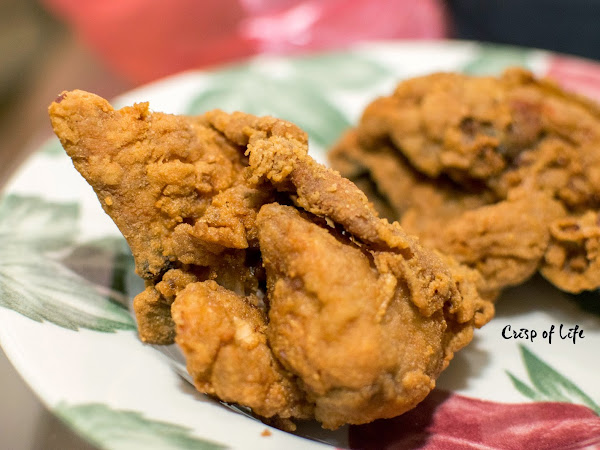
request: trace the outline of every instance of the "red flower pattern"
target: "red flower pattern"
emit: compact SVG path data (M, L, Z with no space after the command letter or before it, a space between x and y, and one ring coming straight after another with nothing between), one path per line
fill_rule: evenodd
M600 448L600 418L590 409L584 406L557 402L537 402L518 404L499 403L471 398L436 389L415 409L394 419L380 420L366 425L350 427L349 436L350 447L358 449L383 449L390 450L419 449L436 450L493 449L519 450Z

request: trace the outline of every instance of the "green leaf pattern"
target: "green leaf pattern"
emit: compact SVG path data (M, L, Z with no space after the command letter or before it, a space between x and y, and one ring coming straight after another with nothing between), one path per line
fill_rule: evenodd
M114 409L100 403L91 403L72 405L61 403L53 411L66 422L102 448L114 450L148 450L152 449L169 450L193 449L198 450L214 450L226 448L223 445L195 437L190 429L177 425L147 418L140 412Z
M508 376L515 387L522 395L536 401L543 401L543 396L539 394L532 388L517 378L511 373L507 371Z
M188 114L195 115L217 108L230 112L241 111L261 116L269 115L291 121L307 131L310 139L321 149L329 147L351 123L342 105L335 104L341 91L376 85L383 80L392 76L391 72L378 63L357 54L345 53L333 53L325 56L309 56L275 64L251 64L234 67L209 76L207 87L192 100L187 109Z
M490 45L482 45L478 50L474 58L467 63L462 69L463 72L470 75L497 75L501 73L510 66L517 66L532 69L530 66L531 58L533 52L532 50L515 47Z
M0 248L10 247L19 250L27 249L31 251L42 252L62 249L72 244L78 230L79 206L75 203L54 203L46 201L38 197L16 195L12 194L5 197L0 203Z
M75 330L82 328L105 332L135 329L135 323L123 305L123 295L105 286L93 284L80 275L68 269L59 259L59 254L75 247L75 240L79 210L75 203L51 203L40 198L9 195L0 204L0 306L11 309L38 322L48 321L64 328Z
M520 350L532 386L529 386L508 371L506 371L516 389L525 396L536 401L552 401L573 403L586 405L600 416L600 406L594 401L571 381L542 360L532 352L525 347L521 345Z
M65 152L58 138L53 138L41 147L40 152L49 157L54 157L65 156Z

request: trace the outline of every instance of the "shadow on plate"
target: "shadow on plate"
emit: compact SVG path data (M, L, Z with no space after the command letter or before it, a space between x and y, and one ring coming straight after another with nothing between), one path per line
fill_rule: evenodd
M581 320L581 312L590 313L600 317L600 290L592 291L585 291L579 294L570 294L559 290L540 275L536 275L525 283L517 287L506 289L496 303L496 314L494 320L501 318L508 318L520 316L530 312L541 311L565 321L574 321Z
M447 368L441 374L436 383L436 385L450 391L457 391L467 389L471 380L477 379L490 361L489 349L481 348L477 333L470 344L465 348L455 353L454 357Z

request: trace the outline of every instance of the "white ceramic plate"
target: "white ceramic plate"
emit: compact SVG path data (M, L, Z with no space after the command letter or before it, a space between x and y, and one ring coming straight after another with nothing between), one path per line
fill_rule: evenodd
M50 141L15 174L0 202L0 341L10 360L46 405L90 441L107 449L234 448L280 449L341 447L448 448L556 448L600 445L600 297L595 293L575 298L559 292L537 277L520 288L508 291L498 302L496 318L479 332L470 346L460 352L439 381L439 389L414 411L396 419L327 432L310 423L300 426L298 436L274 429L234 411L198 393L174 371L169 360L153 348L140 343L126 305L143 285L133 273L131 256L115 226L102 211L93 192L74 169L55 138ZM288 58L256 58L247 63L211 72L188 72L127 93L114 101L117 107L147 100L155 111L192 114L216 107L281 117L297 123L310 134L312 155L325 162L324 149L348 126L356 121L364 105L376 95L389 93L399 79L435 71L463 71L476 74L498 73L507 65L521 65L553 77L567 87L600 98L600 68L592 63L533 50L478 45L473 43L443 42L435 43L380 43L361 46L346 52ZM502 338L506 325L538 331L534 341ZM575 326L584 333L575 340L558 336L562 324L562 335ZM554 326L552 343L542 333Z

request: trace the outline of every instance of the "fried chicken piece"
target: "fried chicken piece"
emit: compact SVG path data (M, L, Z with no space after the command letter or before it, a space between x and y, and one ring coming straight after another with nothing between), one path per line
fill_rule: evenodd
M154 286L169 269L179 269L195 275L201 272L200 279L223 277L219 273L229 270L222 260L245 260L248 249L257 248L257 234L254 223L259 206L273 199L274 188L250 186L244 175L247 159L242 148L224 136L211 121L222 116L217 112L198 117L188 117L150 112L146 102L115 111L105 99L83 91L62 92L48 109L54 130L77 169L93 187L104 209L113 219L128 242L136 262L136 272L147 281L147 288L134 303L137 312L140 337L146 342L166 344L172 342L174 331L169 312L172 301L160 295ZM231 116L242 122L250 134L259 134L267 140L285 137L288 141L306 145L307 135L294 125L271 118L259 118L239 113ZM243 271L238 275L246 281L250 278ZM213 267L208 275L202 267ZM245 134L240 125L239 136ZM234 284L245 284L242 279Z
M416 170L432 178L445 173L460 183L476 180L490 181L512 169L516 158L523 152L534 149L547 140L561 139L567 147L579 148L600 139L600 129L597 125L600 115L600 109L590 101L562 91L550 81L535 79L530 72L519 69L509 69L500 77L474 77L453 73L440 73L412 79L399 84L392 96L377 99L366 108L357 129L361 145L368 147L379 141L389 141L402 152ZM596 169L589 180L599 176Z
M446 214L443 231L440 230L440 220L429 214L428 219L421 221L418 211L414 209L409 210L402 218L402 226L409 231L420 236L423 244L453 256L460 262L476 269L481 273L486 281L486 289L497 291L505 287L520 284L536 272L544 256L550 240L549 223L566 214L561 204L544 193L528 193L520 196L516 191L509 199L493 204L465 211L453 217Z
M174 338L183 351L195 385L200 391L250 407L255 413L292 429L291 419L316 417L330 428L397 415L415 406L430 391L455 351L470 342L474 328L484 325L493 316L493 305L479 295L483 285L480 275L450 258L424 249L397 224L381 219L357 186L308 157L306 134L288 122L214 110L196 118L150 113L147 103L115 111L103 98L76 91L62 94L49 108L54 127L76 167L89 182L131 245L139 274L146 279L146 289L133 300L142 341L167 344ZM306 319L301 323L293 320L298 315ZM298 359L306 352L310 360ZM311 308L320 301L324 308Z
M256 306L258 299L244 298L212 281L190 283L177 297L172 308L173 319L176 324L176 340L186 357L188 371L193 377L195 386L201 392L216 396L222 400L241 404L251 408L255 414L268 418L287 419L291 418L304 419L313 417L313 406L305 400L305 395L296 384L294 376L282 367L274 357L266 337L267 320L264 312Z
M576 292L582 288L591 289L598 287L598 275L600 271L600 212L596 211L588 211L580 216L568 216L552 222L550 226L550 242L540 269L542 275L558 287L568 292Z
M407 159L390 144L383 143L373 147L361 147L356 128L346 132L328 155L330 163L345 177L351 180L368 179L374 187L371 192L376 194L375 198L380 202L385 202L392 211L392 219L396 220L410 210L417 213L421 221L433 218L436 222L450 218L460 212L467 211L493 202L495 198L490 192L475 185L471 186L471 192L460 188L450 181L441 177L432 182L432 179L418 172L411 167ZM374 200L371 195L368 200Z
M378 418L394 417L414 407L433 389L437 376L448 364L454 353L471 340L474 324L481 325L489 318L491 305L474 296L468 297L461 294L451 271L433 254L415 255L426 252L408 238L406 245L420 263L413 263L398 252L373 250L355 245L346 237L333 234L303 217L292 207L269 204L262 207L258 217L260 245L267 271L268 291L270 302L268 336L274 353L287 369L298 376L302 387L315 405L315 416L325 427L334 429L346 423L366 423ZM416 264L423 270L415 271Z
M352 180L361 179L377 205L384 205L384 214L399 221L406 230L421 237L424 243L456 257L459 261L480 270L492 290L521 283L543 265L551 265L554 269L543 269L542 273L561 289L574 292L600 287L600 258L596 252L580 249L577 253L586 253L574 265L567 261L569 244L551 237L551 224L560 220L577 221L586 211L600 211L600 109L590 101L562 91L549 81L535 79L529 72L513 68L498 78L442 73L416 78L399 84L392 96L377 99L366 108L358 126L346 133L329 154L332 165ZM544 255L552 248L552 255Z
M244 136L235 142L240 145L248 144L249 163L251 180L256 183L272 182L278 191L290 193L295 204L304 210L321 217L331 226L341 225L347 236L338 235L343 244L325 230L299 215L294 208L273 203L264 205L258 214L259 246L267 272L269 314L268 337L276 357L293 374L315 408L314 415L325 427L336 428L345 423L364 423L378 418L395 416L415 406L432 389L439 374L447 365L453 354L471 340L473 327L485 324L493 314L493 306L479 297L476 287L480 281L478 274L454 263L454 273L436 255L425 251L396 224L392 225L378 218L365 197L356 187L333 171L314 162L303 149L295 148L288 143L248 139ZM340 375L344 373L352 380L328 380L326 386L314 386L316 375L323 377L330 371ZM230 116L223 115L216 123L228 138L234 140ZM307 368L307 363L289 361L294 355L311 352L314 368ZM357 367L357 342L363 342L366 361ZM318 285L305 288L305 277L318 277ZM333 303L325 309L310 307L320 300ZM307 319L299 324L294 319L296 313ZM395 348L396 360L390 361L390 348ZM412 346L405 343L410 335L415 335ZM387 334L379 329L381 322L386 324ZM378 265L372 268L369 259L374 257ZM314 329L321 322L326 330ZM174 304L180 308L178 298Z

